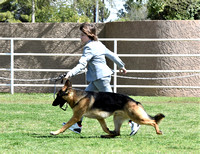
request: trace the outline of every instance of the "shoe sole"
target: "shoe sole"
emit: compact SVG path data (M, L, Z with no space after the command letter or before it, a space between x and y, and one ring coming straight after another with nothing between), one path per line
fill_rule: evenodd
M140 127L140 125L139 125L136 130L135 132L135 130L130 133L130 136L132 136L136 134L137 134L138 131Z
M81 133L81 129L79 128L75 129L71 128L68 129L78 134L80 134ZM63 122L62 125L65 125L67 123Z
M81 132L81 129L77 128L79 129L70 129L70 128L68 129L78 134L82 133Z

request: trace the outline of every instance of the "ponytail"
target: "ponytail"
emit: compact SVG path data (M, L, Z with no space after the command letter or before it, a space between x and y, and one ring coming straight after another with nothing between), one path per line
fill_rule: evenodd
M81 23L80 30L84 33L92 40L97 41L98 40L98 36L96 34L96 28L94 24L84 23L82 25Z

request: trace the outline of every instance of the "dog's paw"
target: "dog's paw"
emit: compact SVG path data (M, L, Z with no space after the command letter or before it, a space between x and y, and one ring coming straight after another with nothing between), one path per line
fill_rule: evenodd
M57 135L53 132L50 132L50 135Z
M113 135L118 136L120 134L116 133L116 131L109 131L110 135Z
M58 135L59 134L58 131L52 131L51 130L50 135Z
M163 133L164 132L160 131L156 134L161 135L163 135Z

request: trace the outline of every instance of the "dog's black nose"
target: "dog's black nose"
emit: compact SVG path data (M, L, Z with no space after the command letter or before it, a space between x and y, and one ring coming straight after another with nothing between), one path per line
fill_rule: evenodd
M61 101L59 97L57 96L55 100L53 101L52 106L58 106L59 105Z
M53 101L52 106L56 106L60 105L61 107L65 104L66 100L64 100L61 96L57 96L55 100Z
M55 106L60 105L54 100L52 104L52 106Z

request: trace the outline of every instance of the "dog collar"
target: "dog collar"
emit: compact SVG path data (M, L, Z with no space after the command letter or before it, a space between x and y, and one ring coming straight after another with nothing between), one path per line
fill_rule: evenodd
M61 107L60 108L64 111L66 111L68 107L68 104L66 103L65 102L66 106L65 108ZM64 105L63 104L63 106L64 106Z

